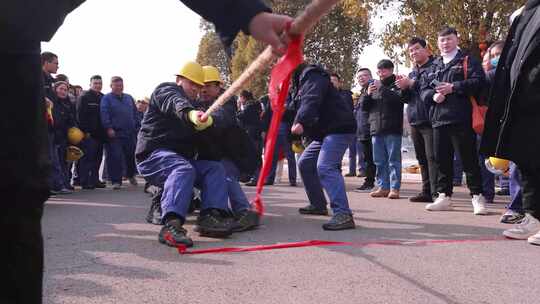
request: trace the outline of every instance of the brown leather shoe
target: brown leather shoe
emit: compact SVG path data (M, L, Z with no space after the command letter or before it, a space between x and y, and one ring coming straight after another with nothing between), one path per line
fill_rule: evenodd
M399 199L399 197L400 199L399 190L393 189L389 192L388 197L390 199Z
M389 195L390 191L386 189L378 188L378 189L370 193L370 196L376 198L387 197Z

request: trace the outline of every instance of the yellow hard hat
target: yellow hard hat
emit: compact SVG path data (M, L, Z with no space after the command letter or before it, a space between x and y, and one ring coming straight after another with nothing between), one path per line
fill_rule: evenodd
M216 67L212 66L203 66L204 77L204 81L205 83L212 82L218 82L222 83L222 79L221 81L219 70Z
M82 150L77 147L73 146L68 146L66 150L66 161L71 162L77 161L84 156L84 154Z
M68 128L67 135L69 143L74 144L72 145L77 145L83 140L84 136L84 134L79 128L75 127Z
M495 174L502 175L508 172L510 164L509 160L499 158L495 157L489 157L485 162L486 167L491 173Z
M302 153L305 149L301 141L293 141L292 144L292 151L295 153Z
M188 62L184 64L177 76L181 76L190 80L197 84L202 85L204 85L204 74L203 69L200 64L197 63L192 61L188 61Z

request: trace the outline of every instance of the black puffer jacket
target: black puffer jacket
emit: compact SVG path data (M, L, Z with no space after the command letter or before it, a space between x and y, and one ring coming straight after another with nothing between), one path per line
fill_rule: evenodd
M77 116L79 124L79 128L85 133L89 133L95 139L102 140L106 138L104 129L102 125L100 113L100 105L103 94L92 90L87 90L77 101Z
M408 104L407 110L407 115L408 121L411 126L431 126L431 122L429 118L429 113L432 103L427 103L423 101L420 94L422 87L428 87L425 83L434 59L430 58L423 66L417 67L408 75L410 79L414 80L414 87L402 91L402 101Z
M481 93L482 87L484 86L485 76L480 63L473 58L469 57L467 78L465 81L463 62L466 55L460 50L455 58L447 64L444 64L442 57L435 59L426 80L423 84L424 86L421 90L421 97L427 105L431 105L430 110L430 119L434 128L442 126L455 124L471 126L472 108L470 100L470 96L478 97ZM454 84L454 92L447 95L445 101L441 103L434 103L433 98L435 91L433 80L450 83Z
M299 123L303 125L305 133L304 135L314 140L322 141L325 136L332 134L348 134L356 132L356 122L353 113L352 103L344 99L336 88L331 84L329 75L323 68L316 65L307 65L302 70L297 72L295 83L291 88L289 92L289 100L288 109L293 112L297 112L293 123Z
M373 137L375 135L402 134L403 130L403 108L404 106L401 100L401 94L399 88L394 84L396 80L395 74L381 81L382 85L378 90L371 95L366 95L363 101L363 111L367 111L369 114L370 133Z
M365 99L367 95L367 89L362 89L358 102L356 114L357 128L357 136L359 140L363 141L370 140L371 136L370 132L369 113L364 107L365 103Z

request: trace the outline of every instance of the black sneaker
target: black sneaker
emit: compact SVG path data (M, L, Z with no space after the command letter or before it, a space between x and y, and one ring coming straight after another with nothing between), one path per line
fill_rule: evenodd
M199 232L201 236L220 238L229 237L232 233L232 222L229 217L228 219L222 210L215 209L208 209L202 210L197 220L197 226L195 227L195 231Z
M510 194L510 192L508 188L503 188L495 193L497 194L495 195L502 196L509 196Z
M254 211L250 210L246 210L239 213L234 217L234 221L232 224L232 231L235 232L241 232L250 230L254 229L259 226L260 216Z
M409 201L412 202L425 202L429 203L433 202L433 197L429 194L423 193L424 192L417 194L417 195L410 198Z
M311 215L328 215L328 211L325 207L325 209L319 209L314 206L310 204L305 207L301 208L299 208L299 212L300 214Z
M336 214L332 217L328 223L323 224L323 229L333 231L351 229L355 229L355 223L353 218L351 214L345 214L341 213L343 214Z
M520 222L525 216L525 214L508 209L501 217L500 220L501 223L508 224L516 224Z
M106 188L106 183L99 181L97 182L95 187L98 188Z
M364 183L363 185L353 190L353 191L358 192L369 192L374 188L374 184L370 183Z
M158 236L158 240L161 244L165 244L171 247L176 247L179 245L183 245L187 247L193 247L193 241L187 236L187 232L182 226L181 219L174 219L168 221L162 228Z
M257 185L257 180L251 179L253 180L248 181L250 182L245 183L245 186L249 186L252 187Z
M348 173L343 176L347 177L354 177L357 175L354 173Z

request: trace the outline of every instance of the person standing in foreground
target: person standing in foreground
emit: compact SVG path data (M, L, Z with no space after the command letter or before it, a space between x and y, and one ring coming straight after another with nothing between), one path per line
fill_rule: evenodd
M6 293L0 294L0 303L11 303L38 304L42 302L43 242L41 231L41 221L43 206L49 195L49 187L48 182L50 167L48 139L40 56L40 42L50 40L67 15L81 4L81 0L31 1L8 0L3 2L0 18L0 54L5 61L4 72L10 76L0 83L0 100L17 100L17 102L6 102L3 108L5 117L11 117L0 124L0 132L5 135L3 139L4 148L0 150L0 190L4 195L0 215L0 241L3 247L0 268L0 272L4 276ZM273 14L261 1L247 0L182 0L186 5L216 25L218 32L231 43L239 30L252 35L256 39L270 44L276 52L283 53L287 42L279 38L291 17ZM40 12L37 18L35 12Z
M299 169L310 204L298 210L302 214L327 215L327 201L323 191L325 189L330 199L330 203L333 213L331 220L323 225L323 230L335 230L354 229L355 225L346 194L345 183L340 169L343 155L355 136L356 124L353 114L352 104L345 101L340 95L338 91L330 82L330 77L326 71L317 65L308 65L304 63L297 67L292 76L292 85L289 91L289 103L288 108L295 110L296 114L291 129L292 134L306 136L313 140L306 148L299 160Z
M486 122L481 151L485 154L511 160L517 165L521 173L523 209L526 214L524 219L514 227L503 232L506 237L517 239L528 239L529 244L540 245L540 136L531 136L531 131L540 130L540 0L528 0L521 14L513 22L498 63L494 81L489 100L490 105L486 118Z

